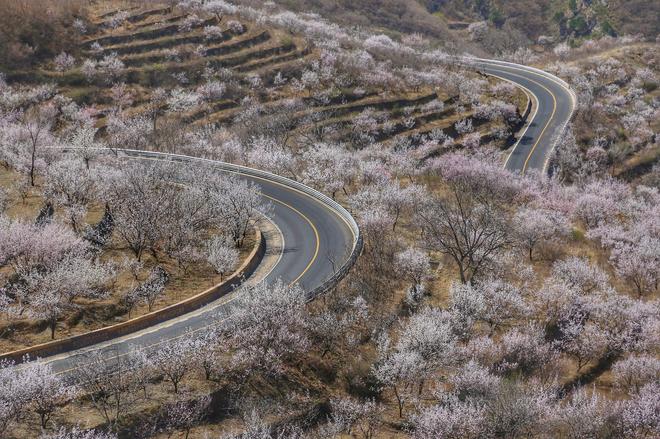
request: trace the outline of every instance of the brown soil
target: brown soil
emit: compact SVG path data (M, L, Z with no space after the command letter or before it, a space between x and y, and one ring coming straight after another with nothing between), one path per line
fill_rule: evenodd
M101 300L92 300L82 299L77 302L81 307L57 324L56 339L76 335L128 320L128 313L121 303L121 295L138 283L130 272L124 271L119 276L108 298ZM199 263L191 266L187 273L177 266L177 262L164 256L157 262L151 254L143 257L144 267L140 275L140 280L144 280L152 268L159 262L170 274L170 279L163 295L154 306L154 311L176 303L201 292L221 282L220 278L207 263ZM16 319L8 320L6 315L0 315L0 352L6 352L50 341L50 331L42 322L26 319ZM6 189L11 202L6 212L8 217L30 221L35 219L44 202L39 186L32 189L25 202L21 201L17 191L11 186L18 180L26 177L5 168L0 168L0 187ZM132 253L115 240L103 253L101 257L106 261L135 258ZM239 265L244 261L254 247L254 232L251 232L240 253ZM92 225L101 218L103 211L102 206L93 206L84 221ZM131 319L145 314L149 311L147 305L138 305L131 311ZM6 267L0 270L0 276L9 272Z

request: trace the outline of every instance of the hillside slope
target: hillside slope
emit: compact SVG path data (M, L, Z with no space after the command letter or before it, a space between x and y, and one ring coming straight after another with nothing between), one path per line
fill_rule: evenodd
M338 0L280 0L275 2L286 9L301 12L307 12L312 11L343 25L381 28L404 33L420 33L441 39L451 39L452 35L445 22L430 14L423 4L413 0L378 0L362 1ZM245 3L256 5L262 5L267 2L260 0L252 0Z
M474 21L487 20L499 27L505 26L520 31L533 41L542 35L549 35L561 40L589 36L608 35L641 34L646 37L655 38L658 34L660 27L660 3L646 0L616 0L610 1L570 0L566 1L548 0L539 1L533 0L421 0L431 13L439 12L450 21Z

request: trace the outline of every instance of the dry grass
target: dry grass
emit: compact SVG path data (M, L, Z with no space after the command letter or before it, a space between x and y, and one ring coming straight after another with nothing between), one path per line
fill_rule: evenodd
M128 271L123 271L119 276L108 298L101 300L79 300L80 309L59 323L56 335L57 339L80 334L127 320L128 314L121 304L121 296L128 290L136 285L136 281ZM144 268L141 275L141 281L148 274L149 270L159 264L165 268L171 276L164 294L154 305L155 310L174 304L214 286L222 281L207 263L196 263L186 273L178 267L175 261L162 255L157 262L150 253L143 256ZM6 190L11 201L6 214L11 218L33 221L44 204L44 200L39 187L33 188L24 202L20 200L18 193L13 187L14 182L26 177L5 168L0 168L0 186ZM0 334L9 327L17 324L20 329L10 336L5 335L0 338L0 352L6 352L49 341L51 336L48 329L38 322L25 319L9 321L5 316L0 316ZM106 262L134 258L132 253L116 240L104 252L101 257ZM85 219L86 223L93 224L99 221L103 214L103 207L97 204L90 209ZM241 250L239 265L245 260L255 244L252 232ZM139 305L132 310L131 319L149 312L147 305ZM8 268L0 269L0 274L6 273Z
M71 26L74 17L78 17L84 14L87 2L83 0L0 0L0 68L10 71L34 65L47 59L51 59L63 50L70 51L76 45L77 37Z

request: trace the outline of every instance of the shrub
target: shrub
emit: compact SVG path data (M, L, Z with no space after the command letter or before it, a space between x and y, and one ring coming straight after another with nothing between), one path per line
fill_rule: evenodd
M29 67L37 63L52 59L64 50L69 50L76 46L76 40L80 34L73 29L75 18L83 13L83 0L0 0L0 56L0 68L8 70Z
M576 228L572 228L570 236L572 241L583 241L584 239L584 232L581 230Z

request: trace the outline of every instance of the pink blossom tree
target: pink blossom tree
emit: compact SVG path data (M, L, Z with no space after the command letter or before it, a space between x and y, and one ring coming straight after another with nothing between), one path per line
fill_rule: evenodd
M550 242L556 242L567 236L570 230L570 225L567 218L560 213L553 211L542 209L524 207L515 214L513 220L515 231L515 238L520 246L524 248L528 253L531 262L533 259L533 253L535 248L542 244Z
M279 281L270 287L262 282L255 285L245 285L228 317L227 327L232 329L229 335L229 345L234 353L232 359L233 367L240 370L260 372L267 376L276 375L281 371L284 363L291 355L304 352L310 345L303 327L306 300L304 291L298 285L288 286Z

